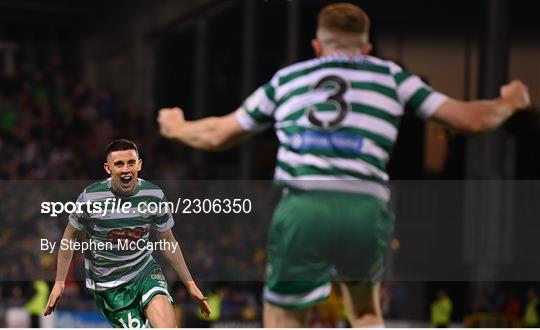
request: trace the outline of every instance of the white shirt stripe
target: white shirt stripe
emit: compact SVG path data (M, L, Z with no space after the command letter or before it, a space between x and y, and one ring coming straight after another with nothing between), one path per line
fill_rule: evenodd
M95 192L85 193L85 200L94 201L106 200L108 198L113 199L117 197L111 192L109 191L105 191L103 192Z
M349 113L341 124L341 126L361 129L375 133L393 141L397 138L398 131L396 127L384 120L366 114L354 113ZM335 118L336 114L332 112L320 112L316 115L323 120L327 120ZM301 127L312 128L312 125L306 117L302 117L296 124Z
M372 107L397 117L403 115L403 107L395 100L382 94L376 92L364 90L354 90L350 89L344 96L344 100L348 103L355 103ZM275 117L277 121L281 121L291 114L303 108L319 103L324 103L329 102L328 98L332 93L332 91L314 90L309 92L292 97L280 106L276 111Z
M419 89L428 86L418 77L413 75L407 78L398 88L398 92L399 98L402 104L405 105L409 100Z
M128 263L123 263L120 265L116 267L101 267L93 265L93 263L90 263L90 271L95 275L102 276L106 276L118 270L130 267L137 264L147 257L151 254L150 250L142 250L146 252L134 260Z
M333 169L331 168L356 172L363 175L370 176L374 176L382 180L388 180L388 174L378 169L372 165L359 159L332 158L307 154L302 155L287 150L281 147L278 152L277 159L293 167L302 166L313 166L324 169Z
M284 97L298 88L305 86L313 87L316 83L324 77L331 75L338 76L347 81L354 82L359 82L376 83L392 89L396 89L396 83L392 75L368 71L362 71L354 69L338 68L322 68L306 75L293 80L277 88L275 95L276 100L280 100Z
M155 224L155 229L160 232L164 232L172 228L174 224L174 220L172 216L170 216L166 222L162 224Z
M342 191L368 194L379 198L384 201L388 201L390 196L390 192L387 186L371 181L363 180L348 176L315 175L304 175L300 177L294 177L277 166L275 173L275 178L278 180L283 180L286 185L299 189L308 190L319 190Z
M102 259L108 261L115 261L117 262L122 261L131 260L134 258L138 258L143 254L147 253L149 251L142 249L137 253L133 255L128 255L124 256L120 255L115 255L114 257L110 257L103 254L97 254L97 258L95 258L99 260Z
M443 94L434 91L431 95L428 96L420 106L418 110L418 115L426 119L433 115L440 105L446 101L449 98Z
M281 305L289 306L298 305L314 301L329 296L331 292L331 286L329 282L305 294L280 294L272 291L265 286L263 295L265 300Z
M172 297L171 299L170 295L166 289L161 287L154 287L148 291L142 296L141 300L141 304L143 305L147 302L146 301L153 293L158 292L164 292L168 299L172 302Z
M256 122L247 112L244 107L241 107L235 111L235 116L238 121L238 122L242 128L246 131L251 132L259 132L269 127L271 125L269 124L264 124L262 125Z
M275 105L267 96L265 91L263 87L259 87L257 90L246 99L244 105L248 111L252 111L257 108L264 114L271 117L272 116Z
M394 116L403 116L403 108L396 100L389 97L383 94L377 92L366 90L362 90L350 89L344 96L345 101L352 103L356 103L366 105L381 110L382 112L386 112Z
M301 109L315 104L320 103L326 102L328 98L332 92L323 90L313 90L313 91L292 97L280 106L277 110L275 116L277 122L281 121L291 114Z
M136 277L138 274L139 276L139 271L133 271L135 272L131 272L125 276L113 281L103 282L97 282L91 281L93 282L95 286L95 290L100 291L102 291L117 287L126 283L130 281ZM138 269L144 269L147 265L154 258L149 258L147 262Z
M162 199L164 196L164 194L162 190L160 189L140 189L137 193L137 194L132 197L155 197L159 199Z

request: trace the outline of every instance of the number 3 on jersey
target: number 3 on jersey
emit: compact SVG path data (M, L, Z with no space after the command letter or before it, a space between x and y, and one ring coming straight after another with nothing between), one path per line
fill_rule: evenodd
M306 114L309 121L313 125L326 130L331 130L337 128L342 121L343 121L350 110L350 106L343 98L348 88L347 83L341 78L337 76L331 75L321 78L314 87L314 90L321 89L327 89L329 86L333 88L333 93L328 96L325 102L333 103L336 107L337 115L332 119L321 119L317 114L317 110L315 105L309 106L306 110Z

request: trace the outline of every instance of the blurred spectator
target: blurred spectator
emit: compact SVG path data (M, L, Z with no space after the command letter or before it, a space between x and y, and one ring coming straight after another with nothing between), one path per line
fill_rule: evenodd
M435 301L431 305L431 326L439 328L448 327L450 323L451 319L452 310L453 306L451 301L445 290L439 288Z
M402 315L403 307L405 303L405 290L398 280L391 282L385 282L381 283L381 289L380 293L381 307L383 315L385 319L399 319Z
M390 307L388 313L388 317L394 319L398 319L404 317L404 309L406 302L406 292L404 287L397 279L389 284Z
M506 287L499 291L496 297L495 301L493 305L493 309L490 313L486 313L486 316L493 318L493 322L495 322L498 326L509 327L520 326L521 303L516 297L512 288Z
M504 307L503 313L508 319L511 323L517 322L520 318L521 309L521 305L519 301L515 296L513 291L509 289L508 294L508 298L505 306Z
M100 118L110 120L108 121L114 122L116 118L117 113L117 109L116 98L111 94L110 90L106 88L102 88L99 94L98 98L96 102L96 107L98 111Z
M31 328L41 328L40 317L44 310L46 306L50 289L48 285L45 281L41 280L37 280L33 282L33 289L35 292L31 298L25 305L26 311L30 314L31 318Z
M185 288L182 286L177 286L174 291L174 298L175 304L173 305L173 309L175 314L177 326L181 328L185 326L184 321L185 323L186 305L190 303L190 299L188 299L188 295Z
M526 327L536 328L540 326L540 301L535 289L531 288L528 291L527 303L525 309L525 313L523 319L523 326Z

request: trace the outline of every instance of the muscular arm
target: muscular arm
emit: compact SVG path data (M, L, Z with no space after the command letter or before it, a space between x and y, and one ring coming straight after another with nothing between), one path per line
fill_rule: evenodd
M501 96L495 99L466 102L450 99L442 103L433 115L433 119L455 130L466 133L481 133L491 131L498 127L518 110L528 107L530 104L528 89L524 84L518 81L514 81L509 84L501 87Z
M175 139L185 144L198 149L209 151L220 151L225 150L250 137L250 133L244 130L240 125L234 113L219 117L209 117L198 120L190 121L185 121L181 108L174 108L170 109L161 109L158 116L158 122L160 126L160 131L163 136Z
M179 245L177 249L173 251L172 249L164 249L162 252L164 256L183 282L192 298L199 306L202 313L208 317L211 313L211 309L207 301L207 299L199 289L193 279L189 271ZM173 243L177 243L171 230L170 229L164 232L157 232L158 239L163 239L168 242Z
M62 294L65 286L65 282L71 261L73 254L73 250L67 249L63 249L59 248L58 252L57 263L57 271L56 276L55 283L51 292L46 306L44 311L44 315L46 316L52 313L56 308L58 302ZM80 231L75 228L68 222L63 235L62 239L70 240L74 240L78 235Z
M73 254L73 250L69 249L63 249L59 248L58 253L57 261L57 265L56 282L64 282L66 278L72 258ZM73 241L78 235L80 231L74 227L68 222L63 235L62 240L69 240Z
M173 253L173 249L164 249L162 252L164 256L168 262L173 268L183 283L188 287L194 283L194 282L190 273L179 245L178 247ZM157 232L158 239L163 239L168 242L178 244L171 230L170 229L164 232Z

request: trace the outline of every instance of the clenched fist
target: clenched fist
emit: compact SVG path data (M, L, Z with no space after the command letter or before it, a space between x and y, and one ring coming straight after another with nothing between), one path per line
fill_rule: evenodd
M177 137L177 133L180 128L185 121L184 114L180 108L176 107L174 108L163 108L159 110L157 121L159 125L159 130L161 135L167 138L173 138Z
M522 82L518 80L515 80L501 87L500 91L501 97L509 102L517 109L521 109L529 107L531 105L528 87Z

